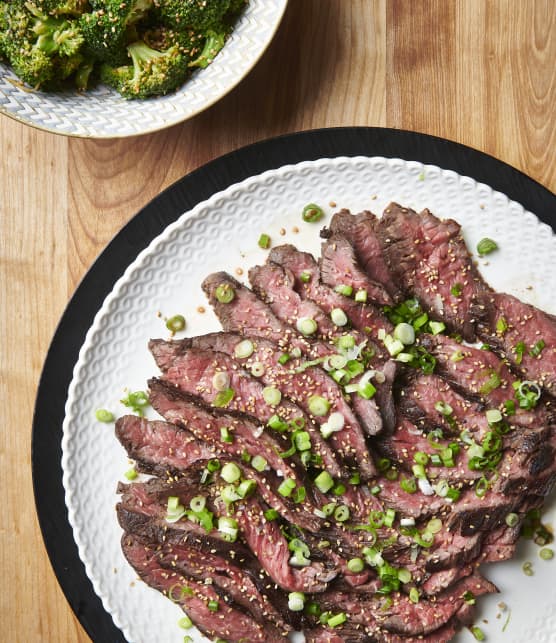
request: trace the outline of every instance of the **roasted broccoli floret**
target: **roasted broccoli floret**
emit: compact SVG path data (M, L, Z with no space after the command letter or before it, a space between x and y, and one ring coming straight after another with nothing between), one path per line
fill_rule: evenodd
M2 14L2 21L7 27L2 41L4 54L12 66L15 72L21 79L34 87L46 86L56 77L62 80L67 77L66 70L77 67L75 60L81 62L80 51L83 41L82 36L73 22L41 13L33 3L4 2L0 7Z
M167 50L174 46L177 46L184 59L185 64L192 60L196 59L201 53L205 44L206 38L205 34L189 29L179 31L166 26L156 26L145 30L141 34L141 39L152 48L161 51Z
M106 64L101 67L101 79L107 84L115 88L126 98L145 98L155 95L162 95L175 90L183 83L188 73L187 66L176 45L165 51L159 51L152 48L142 41L136 41L127 48L133 64L115 67Z
M155 6L155 13L159 17L161 22L176 29L182 29L190 27L198 31L204 31L221 22L224 16L229 9L231 0L154 0Z
M62 16L66 15L76 17L82 15L85 11L90 10L90 6L88 0L33 0L33 4L42 12L49 15Z
M96 5L104 7L82 15L80 25L85 41L85 51L91 57L114 66L126 64L128 60L127 45L137 39L136 23L143 18L153 5L153 0L107 0ZM96 6L94 1L91 5Z
M210 30L206 32L207 37L203 48L199 56L189 63L190 67L206 68L212 62L215 57L224 46L227 36L227 29L222 26L215 30Z

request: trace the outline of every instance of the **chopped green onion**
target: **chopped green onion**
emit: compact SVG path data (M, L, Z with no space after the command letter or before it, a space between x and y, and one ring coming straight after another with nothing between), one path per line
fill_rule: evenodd
M471 635L472 634L477 641L484 641L486 637L484 633L481 629L481 628L477 626L474 626L470 628Z
M253 494L257 486L256 481L249 479L241 481L241 482L237 488L237 492L239 496L243 499Z
M479 393L486 395L490 394L494 390L500 386L502 382L500 377L498 373L490 369L490 374L489 378L479 389Z
M218 286L215 290L215 296L218 302L226 304L231 303L234 299L236 294L234 289L231 285L227 283L223 283Z
M354 297L355 302L360 303L366 303L367 301L368 295L367 290L363 289L358 289Z
M212 402L213 406L221 408L228 406L228 405L234 397L235 393L232 388L226 388L225 390L219 391L215 397Z
M311 273L307 271L304 271L300 273L299 278L302 283L308 283L311 279Z
M348 318L345 312L340 308L334 308L330 313L330 317L332 321L336 326L340 327L345 326L348 322Z
M424 465L428 464L429 460L429 455L423 452L418 451L414 454L413 458L416 463L420 465Z
M276 388L271 386L266 386L268 387L263 388L262 394L265 402L271 406L276 406L280 404L282 396L280 390Z
M450 360L454 362L458 362L464 359L465 357L464 353L460 350L458 349L451 355Z
M221 427L220 430L220 438L222 442L229 443L233 443L234 439L232 434L229 428L227 427Z
M285 432L288 428L288 424L282 420L279 416L275 414L268 419L267 425L274 430L276 430L281 433Z
M256 377L261 377L265 372L265 367L263 363L259 362L256 362L251 365L250 370L253 376Z
M326 504L321 507L322 511L325 515L326 516L330 516L333 514L334 510L336 507L336 502L332 502Z
M445 480L440 480L434 485L433 486L434 492L440 497L447 497L450 487L449 488L449 483Z
M326 623L329 627L334 628L346 622L347 618L347 615L343 612L340 613L335 615L329 618L328 617L327 623Z
M415 331L412 325L405 322L400 322L402 323L397 324L394 330L394 338L400 341L405 345L412 345L415 341Z
M534 575L534 571L531 562L528 561L524 563L523 562L522 569L525 575L529 576L533 576Z
M514 347L514 351L516 355L515 360L516 364L521 364L526 348L525 344L523 341L519 341Z
M311 602L305 604L305 613L310 616L312 616L319 617L321 613L321 609L317 602L311 601Z
M416 587L412 587L409 594L409 598L411 602L415 604L419 602L419 600L420 596L419 591Z
M98 421L101 422L113 422L114 420L114 414L109 411L105 409L97 409L95 412L95 416Z
M294 479L285 479L279 486L277 490L280 495L284 497L289 497L292 493L296 486L296 483Z
M340 496L345 494L346 490L346 486L342 483L337 483L332 490L332 493L337 496Z
M450 487L445 497L453 502L457 502L461 494L460 490L455 488Z
M214 612L218 611L219 607L219 603L218 600L214 599L210 599L212 600L209 600L207 606L209 610Z
M303 208L302 213L302 217L303 221L312 223L321 220L324 216L324 212L321 207L314 203L310 203Z
M508 328L508 324L505 318L501 317L497 319L496 324L496 330L498 334L503 334Z
M436 335L441 333L445 330L446 326L445 326L444 322L430 321L429 324L430 330L433 335Z
M485 496L487 492L489 487L489 483L487 479L483 475L475 485L475 492L478 497L481 498Z
M306 498L307 493L305 487L301 486L296 488L295 489L293 493L292 500L297 504L302 503Z
M470 605L474 605L476 602L475 596L471 591L467 591L463 594L463 598L466 604Z
M539 553L540 558L546 561L550 560L554 558L554 550L550 548L542 548Z
M323 493L327 493L334 485L334 481L332 477L328 471L324 470L314 479L314 483L317 488Z
M256 471L261 472L265 470L267 466L267 460L263 457L259 455L254 455L251 461L251 465Z
M325 398L319 395L311 395L308 399L308 408L312 415L319 417L325 416L329 412L331 405L329 401Z
M234 356L237 358L242 359L250 357L254 351L254 345L252 341L248 339L240 341L235 347L234 350Z
M428 531L424 531L423 533L416 533L413 537L416 543L422 547L428 548L431 547L434 542L434 534Z
M207 463L207 467L206 467L209 472L212 473L220 469L220 464L219 460L215 459L210 459Z
M480 256L483 256L492 252L498 249L497 243L493 240L489 238L483 238L478 242L477 247L477 251Z
M317 330L318 326L315 320L311 318L302 318L297 320L296 325L297 330L304 336L308 336L314 334Z
M496 424L496 423L501 421L502 420L502 416L501 412L497 409L488 409L485 414L487 421L489 425Z
M364 561L360 558L351 558L347 563L347 568L350 572L354 573L358 573L364 570Z
M401 489L407 493L414 494L417 490L417 484L415 478L402 478L400 481L400 485Z
M364 384L359 384L357 391L358 395L366 400L370 399L375 395L377 390L375 386L371 382L367 382Z
M300 592L290 592L288 595L288 609L291 611L301 611L304 609L305 601L305 595Z
M395 510L391 509L387 509L384 515L384 525L387 527L391 528L393 525L396 515L396 514Z
M436 402L434 406L437 411L442 415L447 416L451 415L453 412L453 408L447 403L443 401L440 400Z
M398 578L401 582L405 584L409 583L412 579L412 575L410 571L404 568L398 570Z
M125 478L131 481L137 478L138 474L135 468L132 468L130 469L124 473Z
M222 516L218 518L218 530L222 535L226 541L230 542L234 542L237 540L238 530L238 522L233 518Z
M270 247L271 241L270 237L268 234L262 233L259 238L258 242L258 246L263 249L267 249Z
M174 333L184 330L186 326L186 321L183 315L174 315L166 321L166 328Z
M339 505L334 511L334 518L339 522L344 522L349 519L350 515L350 509L345 505Z
M441 531L443 524L442 526L442 521L438 518L432 518L427 524L427 531L433 534L435 534Z
M241 471L239 467L235 463L229 462L224 465L220 471L220 475L225 481L229 483L233 483L240 479L241 475Z
M190 501L189 505L192 511L196 512L200 512L201 511L205 508L206 504L206 498L202 496L194 496Z
M139 416L143 416L144 413L143 408L149 405L149 400L147 394L143 391L136 391L129 394L124 398L119 401L125 406L131 408L133 412L138 414Z
M456 297L460 297L463 291L463 284L462 284L458 282L458 283L453 284L450 290L451 294Z
M193 638L191 636L187 635L185 637L184 635L183 642L181 643L193 643Z
M216 372L212 378L212 384L213 388L217 391L223 391L229 388L230 378L227 372L218 371L220 372Z
M180 628L185 629L190 629L193 627L193 623L189 616L185 615L187 616L182 617L177 623Z
M514 513L508 513L505 519L507 526L512 527L516 526L519 522L519 518L518 514Z
M417 479L425 479L426 477L426 473L424 465L420 464L416 464L412 465L412 471L414 475Z
M282 353L278 359L278 363L282 365L284 365L291 360L291 356L287 353L285 352L283 353Z
M361 482L360 472L355 472L350 476L349 481L348 479L349 484L356 485L360 484Z
M350 285L344 284L340 284L335 286L334 290L338 293L345 296L350 297L353 293L353 287Z
M269 521L275 520L275 519L279 517L279 513L276 509L270 508L272 509L265 510L264 515L265 519Z
M542 352L545 347L545 343L543 339L539 339L541 340L537 341L530 351L530 355L534 357L538 357Z
M385 335L383 342L390 355L394 357L403 351L405 345L399 340L394 338L390 335Z

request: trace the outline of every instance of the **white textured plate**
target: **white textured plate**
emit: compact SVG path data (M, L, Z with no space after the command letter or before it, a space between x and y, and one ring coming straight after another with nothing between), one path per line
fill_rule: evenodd
M175 93L145 100L126 100L113 90L102 85L88 92L67 91L58 93L35 91L23 85L8 65L0 62L0 112L30 125L56 133L80 137L99 138L127 137L157 131L188 119L207 108L221 98L242 80L258 61L271 41L280 23L288 0L249 0L249 4L239 19L228 41L213 63L203 70L197 70L187 82Z
M116 483L130 466L123 449L115 439L112 426L95 422L94 409L104 407L119 415L126 411L119 401L126 389L145 389L147 378L158 372L146 348L148 338L168 336L162 317L182 313L188 319L187 335L200 334L220 328L212 312L199 313L197 308L206 304L199 283L208 273L225 268L236 275L266 258L256 244L261 231L270 234L274 245L286 241L312 251L319 251L319 229L337 208L346 207L355 212L365 208L380 213L391 199L419 210L427 206L438 216L458 219L471 249L481 237L490 236L498 242L501 250L479 261L481 271L492 286L511 293L556 314L556 239L550 228L514 201L471 179L436 167L393 159L356 157L318 160L280 168L246 180L203 202L166 229L127 269L98 313L81 350L70 387L63 430L63 478L70 521L87 573L107 610L130 642L182 643L184 633L176 626L181 610L163 596L139 582L123 558L119 544L121 533L114 510ZM539 643L554 641L556 629L556 563L539 560L536 547L522 544L518 560L490 566L487 576L499 585L502 595L481 600L481 623L490 641L521 642L533 638ZM314 225L301 222L300 211L310 201L323 205L327 219ZM512 611L505 634L501 634L508 612L497 618L502 599ZM522 574L521 563L527 558L534 561L535 577ZM463 631L457 641L472 641L471 634ZM547 518L553 522L556 516L552 505Z

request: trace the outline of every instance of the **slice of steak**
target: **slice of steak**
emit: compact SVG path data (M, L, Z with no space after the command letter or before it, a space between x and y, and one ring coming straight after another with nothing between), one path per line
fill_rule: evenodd
M350 624L357 623L364 625L371 633L383 630L404 637L426 636L442 627L451 620L465 603L464 594L472 589L475 596L496 592L496 586L475 574L460 581L441 594L437 595L434 601L422 600L414 604L408 596L400 593L394 593L389 597L393 600L389 603L379 596L363 596L327 590L318 600L322 610L327 609L337 612L339 609L347 614Z
M265 399L264 387L259 380L241 367L238 362L228 355L205 349L187 348L185 340L179 347L179 354L164 372L162 379L176 386L184 392L197 395L206 403L210 404L218 393L214 388L214 378L222 374L228 378L228 387L234 391L234 395L226 408L255 417L261 422L266 425L271 418L276 415L285 422L293 422L310 430L312 452L319 456L332 475L341 476L343 471L332 450L322 436L318 428L305 412L289 400L284 398L277 404L269 404ZM155 356L164 340L153 340L148 344ZM161 351L168 352L164 346Z
M476 560L480 553L483 539L485 535L479 532L469 536L463 536L455 530L448 529L445 525L440 533L435 535L435 544L431 551L424 552L425 560L425 567L428 572L433 573L443 570L464 566Z
M228 640L238 640L245 638L250 641L267 641L282 642L287 641L287 633L279 631L269 623L258 623L249 615L223 601L213 586L195 581L176 572L172 572L160 565L157 556L156 547L146 545L131 534L125 534L122 538L122 550L129 563L147 585L172 598L190 617L196 626L210 638L224 637ZM211 600L219 607L216 611L208 607Z
M345 326L336 326L314 302L302 298L294 289L294 280L290 271L270 262L263 266L256 266L249 271L249 278L254 290L262 300L266 302L277 316L285 322L294 326L299 319L306 318L313 319L317 324L317 331L321 338L313 342L313 352L323 357L338 355L338 348L334 345L345 333ZM367 434L374 435L381 432L383 424L382 418L374 398L366 399L356 392L351 395L351 402ZM391 396L391 388L387 382L378 386L381 391L381 399L388 411L392 405ZM367 344L369 339L353 328L350 332L356 345ZM350 383L357 384L364 375L353 377ZM384 365L378 360L375 367L379 369Z
M241 460L245 451L251 458L258 455L263 457L275 472L296 482L296 487L306 488L302 466L293 458L284 458L279 455L284 449L280 440L262 429L247 417L229 412L218 413L214 410L201 406L196 399L153 377L149 382L149 395L152 406L168 421L187 429L199 439L213 445L234 458ZM321 521L313 514L314 508L308 496L298 504L293 503L288 512L292 521L310 529L317 529ZM221 429L227 429L232 436L232 442L222 440ZM266 492L274 496L269 484L267 489L261 487L261 493ZM249 473L249 477L255 478L255 469ZM283 507L289 499L284 497Z
M298 406L286 398L282 398L278 405L272 406L266 403L263 393L264 387L260 380L254 377L235 360L233 348L229 353L216 351L209 347L197 348L194 340L186 339L177 341L153 340L149 341L149 348L164 375L163 379L177 385L183 391L196 387L200 377L208 380L212 371L216 374L218 368L230 377L230 386L234 391L234 395L227 408L248 414L257 418L266 424L272 416L276 415L285 422L296 421L310 434L312 452L321 458L324 466L332 475L340 477L345 474L345 470L329 444L322 436L317 424ZM242 340L236 338L234 346ZM202 342L208 346L210 342Z
M317 520L315 516L307 516L305 511L301 512L299 506L290 499L276 492L284 478L270 469L260 472L245 463L242 458L232 455L224 448L227 443L215 444L211 447L202 440L197 439L191 432L172 423L160 422L156 424L156 431L151 430L151 422L137 418L133 420L136 416L126 416L125 428L126 436L130 440L128 455L133 459L137 458L137 468L146 473L151 473L168 480L183 478L193 465L204 465L206 460L218 458L222 464L231 460L241 469L244 479L252 479L256 482L259 492L267 503L292 522L301 522L315 527Z
M510 559L514 556L520 535L521 520L518 525L511 527L505 525L487 535L483 543L482 549L480 557L480 561L485 563L490 562L499 562Z
M230 332L237 332L249 337L260 337L268 340L285 349L295 347L301 350L304 354L311 355L311 344L293 328L276 317L267 305L263 302L249 289L226 272L218 272L207 276L202 283L202 287L224 330ZM218 296L219 289L225 289L232 300L223 302Z
M420 585L420 589L428 596L434 596L445 590L458 581L467 576L471 575L474 570L474 566L470 565L465 565L463 566L456 566L430 574L426 580Z
M394 328L385 315L377 308L369 304L358 303L351 298L338 293L332 288L322 283L318 264L311 254L299 251L292 245L275 246L269 253L268 260L290 270L295 279L295 289L303 299L311 299L323 310L329 315L334 308L341 308L346 314L352 326L365 334L372 340L377 351L377 356L388 357L381 348L382 343L378 336L380 330L384 329L389 334Z
M242 534L250 548L273 581L284 590L291 592L318 593L324 591L329 583L337 576L339 570L319 562L315 562L303 567L295 567L290 564L291 553L288 547L288 542L282 532L279 523L265 518L263 508L255 498L250 498L238 505L235 515L238 521Z
M358 264L354 248L348 239L342 233L335 233L322 244L320 262L321 278L324 283L333 288L338 285L348 285L356 291L365 291L369 300L379 305L393 305L393 299L383 285L373 280Z
M368 479L374 475L375 469L364 436L363 431L352 409L344 397L341 389L329 375L320 368L302 366L302 372L295 372L304 363L294 359L284 365L279 363L279 358L282 353L274 344L262 339L253 338L254 352L247 358L237 360L251 373L255 368L260 374L261 381L266 385L278 388L283 394L306 412L316 424L322 425L329 419L329 413L315 416L311 413L310 402L314 395L324 398L330 406L329 411L341 413L344 417L344 425L342 430L333 433L329 438L329 442L346 465L357 467L364 479ZM190 339L194 347L219 351L234 356L235 348L244 337L230 333L214 333Z
M239 606L257 622L279 630L284 633L293 630L289 622L291 613L287 608L287 596L281 595L281 610L276 609L269 598L257 585L249 574L237 565L232 563L221 556L203 551L190 543L182 544L171 544L165 543L156 547L156 556L158 564L167 569L178 572L187 578L200 582L212 585L225 601ZM260 566L257 573L266 575ZM273 598L280 594L274 590Z
M418 214L412 210L392 202L385 210L377 227L377 232L382 244L387 263L406 293L416 297L432 315L446 322L453 331L460 332L467 341L475 341L475 321L472 311L478 297L489 289L472 261L463 238L460 225L452 219L440 220L427 209Z
M183 471L196 462L203 460L207 460L216 456L218 452L205 443L198 440L189 432L180 430L172 424L161 421L152 421L133 415L124 415L116 421L115 430L116 436L125 449L129 457L136 461L138 470L142 472L168 478L179 472Z
M402 294L386 262L381 243L376 231L378 219L372 212L366 211L353 215L348 211L344 209L333 215L330 225L330 231L334 234L342 234L348 239L355 251L358 261L366 273L375 281L381 284L395 301L401 300Z
M421 343L437 360L436 371L465 394L487 403L489 407L504 409L505 401L512 400L515 405L515 414L511 416L512 423L527 427L541 426L549 423L554 412L550 413L542 406L529 410L521 408L515 398L513 385L519 382L505 363L492 351L462 345L446 335L430 335L422 334Z
M501 293L487 293L480 299L478 307L478 333L482 339L494 347L520 371L524 374L525 379L534 381L551 393L556 395L556 317L521 301L512 295Z

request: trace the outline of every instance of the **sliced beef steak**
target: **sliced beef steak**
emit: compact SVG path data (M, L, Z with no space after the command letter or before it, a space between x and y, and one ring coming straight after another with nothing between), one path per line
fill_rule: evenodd
M525 379L534 381L556 396L556 317L548 314L531 305L525 303L510 295L502 293L487 293L481 299L477 307L479 320L478 333L483 339L502 353L516 368L524 373Z
M376 472L365 440L363 430L352 409L344 397L341 389L331 377L320 368L308 367L301 362L293 360L284 365L280 364L279 359L282 353L274 344L259 338L253 338L254 350L250 357L239 360L246 370L260 372L260 379L265 385L276 387L288 398L309 414L312 420L322 426L327 420L330 414L318 415L311 413L311 400L314 395L324 398L330 405L329 412L340 412L344 417L344 425L342 430L335 432L330 436L329 441L345 464L357 466L364 479L370 478ZM231 333L213 333L192 339L192 345L203 349L208 348L234 355L236 345L245 338ZM301 372L295 372L301 366Z
M367 275L384 287L394 301L399 301L402 296L399 285L395 281L386 261L383 251L381 242L376 231L379 219L372 213L366 210L353 216L349 211L344 209L335 214L332 218L330 228L331 234L342 234L347 238L353 247L358 261Z
M388 291L379 283L373 280L358 264L354 248L346 237L340 233L335 233L322 244L321 251L320 266L322 282L334 288L338 285L348 285L356 291L364 291L369 300L379 305L391 305L393 300Z
M258 623L249 615L234 606L227 604L213 586L198 582L177 572L169 570L160 565L157 555L156 547L148 546L129 533L122 536L122 549L127 560L145 583L169 597L183 608L198 628L209 637L224 637L228 640L239 641L242 637L252 641L266 641L283 642L287 641L287 633L278 631L271 623ZM208 604L212 601L218 606L217 610L210 609Z
M263 266L256 266L249 271L249 277L254 289L264 301L266 301L276 315L289 324L295 324L298 319L311 319L315 321L321 338L313 343L315 353L323 357L339 356L336 344L345 333L346 325L336 326L314 302L302 299L293 287L294 281L290 272L276 264L268 263ZM376 403L375 398L367 399L356 392L351 395L351 403L368 435L375 435L381 432L383 425L383 420ZM390 381L378 385L380 392L379 398L386 411L385 416L388 420L393 406ZM367 344L369 339L355 329L350 332L356 345ZM364 375L354 376L350 382L356 385ZM381 361L377 361L376 368L384 367Z
M459 224L450 219L442 221L426 209L421 214L392 202L386 209L377 226L377 230L388 265L407 294L417 297L432 315L446 322L451 329L461 333L466 340L474 342L476 320L471 312L479 296L489 289L472 261L464 241Z

